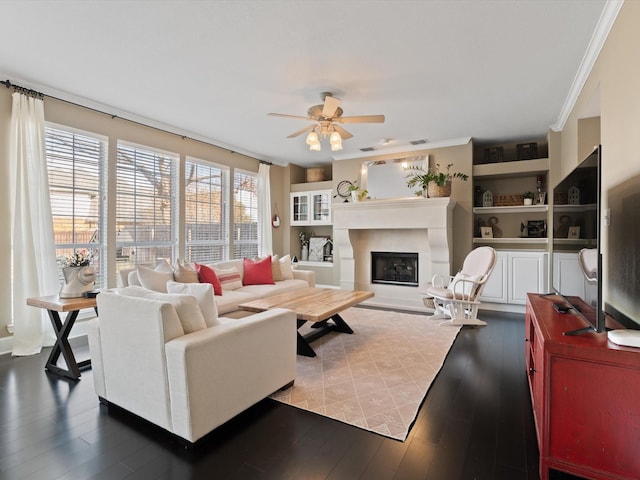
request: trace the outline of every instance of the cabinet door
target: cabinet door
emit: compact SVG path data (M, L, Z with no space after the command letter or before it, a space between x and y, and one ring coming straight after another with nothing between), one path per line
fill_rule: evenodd
M508 278L507 261L508 256L506 253L498 251L496 254L496 264L486 284L481 297L481 301L499 303L508 303L507 290L507 282Z
M526 305L526 293L546 293L547 289L546 282L547 273L546 262L546 253L534 252L510 252L508 255L509 282L508 287L508 303Z
M585 298L585 290L584 277L579 265L577 253L572 253L554 252L553 259L553 286L557 288L563 295L577 296L581 298Z
M331 224L331 191L327 190L319 191L310 192L311 210L311 224Z
M309 211L310 213L309 205L310 195L306 193L291 193L290 200L291 207L290 220L290 225L308 225L310 220Z

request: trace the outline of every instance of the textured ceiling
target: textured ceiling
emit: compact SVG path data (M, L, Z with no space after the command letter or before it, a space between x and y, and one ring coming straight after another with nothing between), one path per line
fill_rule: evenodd
M3 25L0 31L0 73L16 83L97 104L279 164L320 165L332 161L327 141L320 152L309 152L302 136L290 140L285 137L308 124L304 121L266 116L270 111L304 116L308 107L321 101L319 92L330 91L341 99L345 115L385 114L386 123L347 125L354 138L345 141L342 154L353 154L365 147L384 148L379 139L393 139L387 148L397 148L422 138L436 143L471 135L477 143L542 138L558 118L605 4L604 0L336 1L242 1L2 1Z

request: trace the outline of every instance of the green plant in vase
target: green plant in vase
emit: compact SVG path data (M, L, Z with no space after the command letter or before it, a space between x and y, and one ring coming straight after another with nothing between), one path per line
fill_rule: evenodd
M435 167L426 170L418 166L412 166L405 169L409 172L405 177L409 188L419 187L421 191L428 192L428 197L443 197L450 196L451 192L451 182L455 177L467 182L469 175L459 172L451 172L452 163L447 165L446 170L441 170L440 164L436 164Z

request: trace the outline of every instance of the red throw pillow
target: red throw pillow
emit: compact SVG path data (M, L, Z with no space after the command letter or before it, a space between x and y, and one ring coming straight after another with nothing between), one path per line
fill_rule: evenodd
M246 258L243 261L244 274L243 279L243 285L251 285L274 284L271 263L271 256L268 256L263 259L256 261Z
M195 263L196 268L198 272L199 281L202 283L208 283L212 284L214 291L214 295L222 296L222 287L220 281L217 276L214 270L204 265L199 264Z

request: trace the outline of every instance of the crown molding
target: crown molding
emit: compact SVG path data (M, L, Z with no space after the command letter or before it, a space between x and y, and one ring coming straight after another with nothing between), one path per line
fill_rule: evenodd
M622 6L625 0L607 0L583 58L577 71L556 123L549 128L557 132L563 129L574 106L590 74L604 44Z
M394 154L401 154L410 152L423 151L441 148L464 145L468 144L471 140L471 137L462 137L459 138L424 144L400 146L386 149L385 148L371 151L339 155L336 155L331 158L335 161L368 158L373 157L377 157L381 155Z

